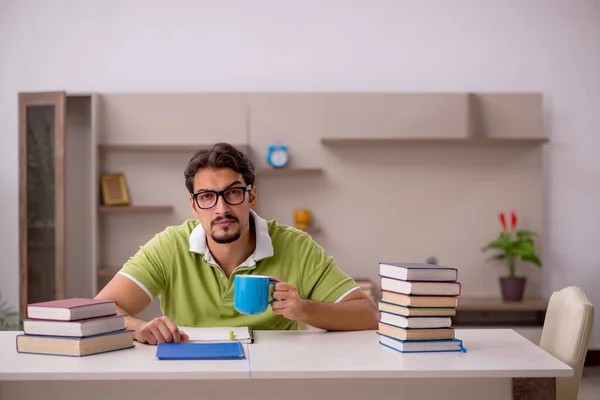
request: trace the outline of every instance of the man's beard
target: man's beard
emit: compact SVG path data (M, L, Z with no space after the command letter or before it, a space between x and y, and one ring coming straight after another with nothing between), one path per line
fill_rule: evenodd
M216 218L211 224L211 228L219 221L224 220L231 220L235 221L238 225L238 229L233 232L224 232L221 234L215 234L212 229L211 230L211 238L217 243L222 244L226 244L234 242L241 237L241 228L239 225L239 220L235 217L231 215L227 214L227 215L220 217ZM228 230L231 229L231 225L224 229Z

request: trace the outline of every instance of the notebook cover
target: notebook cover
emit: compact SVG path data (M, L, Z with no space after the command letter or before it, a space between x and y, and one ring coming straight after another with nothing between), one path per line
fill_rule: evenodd
M156 357L160 360L240 360L246 358L242 344L238 342L206 343L197 342L193 343L179 342L181 343L159 343L157 346Z
M442 265L422 263L406 263L384 262L379 262L380 265L389 265L395 267L407 269L424 269L447 270L453 270L458 272L457 268L442 266Z
M37 307L44 307L59 308L70 309L75 308L95 305L107 303L114 303L114 300L104 300L81 298L73 298L69 299L65 299L43 302L28 304L28 306Z

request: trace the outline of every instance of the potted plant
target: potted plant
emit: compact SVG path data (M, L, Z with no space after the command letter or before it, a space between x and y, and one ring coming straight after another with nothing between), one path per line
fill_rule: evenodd
M516 276L516 267L519 260L532 263L540 268L542 264L536 253L533 238L536 234L532 231L523 229L517 229L517 217L514 211L510 213L510 229L508 228L505 213L501 212L499 218L502 229L497 239L491 242L481 250L484 251L492 249L498 252L491 259L505 262L508 269L508 276L504 276L500 278L500 283L503 300L508 301L522 301L526 283L526 277L522 276Z

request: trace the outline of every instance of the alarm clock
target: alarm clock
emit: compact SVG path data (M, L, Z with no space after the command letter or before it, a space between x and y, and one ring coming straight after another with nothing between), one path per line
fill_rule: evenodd
M280 168L284 167L287 163L289 159L289 157L286 145L282 144L283 145L270 145L268 148L267 161L272 167L276 168Z

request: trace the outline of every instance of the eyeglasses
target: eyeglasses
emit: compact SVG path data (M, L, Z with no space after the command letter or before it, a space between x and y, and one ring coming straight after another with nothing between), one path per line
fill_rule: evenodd
M233 187L225 189L221 191L205 190L192 194L192 196L197 206L201 209L209 209L214 207L217 203L220 196L222 196L226 203L230 205L238 205L244 202L246 192L250 190L252 185L248 185L245 187Z

